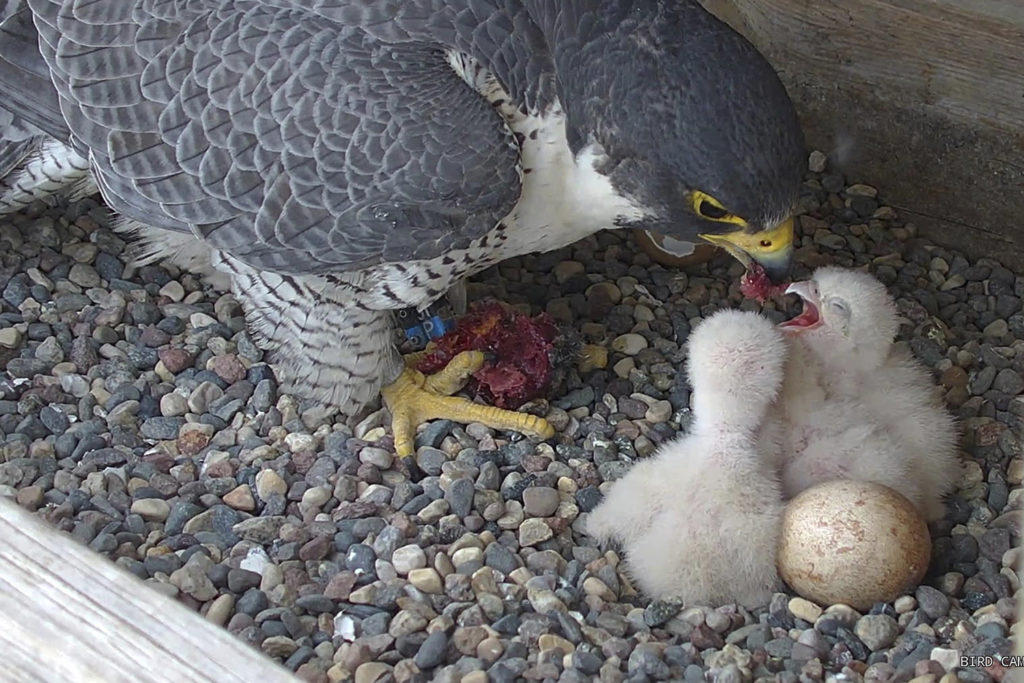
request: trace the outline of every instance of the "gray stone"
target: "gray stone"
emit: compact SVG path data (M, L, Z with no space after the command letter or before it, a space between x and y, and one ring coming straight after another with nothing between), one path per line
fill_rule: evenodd
M553 488L537 486L539 487L530 487L524 490L522 495L523 501L523 507L526 514L533 517L548 517L553 515L558 507L559 503L559 492Z
M434 668L445 662L448 646L448 638L444 631L438 631L431 633L421 645L412 661L422 670L426 671Z
M1000 392L1009 396L1015 396L1024 392L1024 380L1018 372L1011 368L1004 368L997 373L991 387Z
M460 478L452 481L448 489L445 493L445 499L448 503L452 513L461 518L465 517L471 511L475 489L473 481L467 478Z
M441 467L448 460L447 456L444 452L432 447L427 446L419 449L416 455L416 461L419 468L428 475L433 476L439 476L441 473Z
M933 620L946 615L949 611L950 603L949 598L939 590L931 586L925 585L920 585L916 591L915 596L920 607Z
M519 558L510 550L500 543L492 543L485 548L485 561L488 566L498 571L507 576L509 574L521 565Z
M873 651L879 651L890 646L894 641L899 632L898 625L893 618L885 614L865 615L858 620L854 630L857 637L869 648Z
M155 440L172 440L177 438L180 429L185 423L184 417L164 417L152 417L145 420L141 426L140 432L144 438Z

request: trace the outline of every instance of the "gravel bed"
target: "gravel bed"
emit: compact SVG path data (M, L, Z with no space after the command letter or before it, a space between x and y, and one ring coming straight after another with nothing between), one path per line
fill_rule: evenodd
M959 668L960 655L1010 654L1015 619L1024 460L1024 278L988 259L973 260L925 241L865 184L849 185L814 152L802 197L801 278L819 265L867 266L896 293L905 323L900 336L934 372L962 426L966 471L945 520L933 526L934 557L926 582L913 593L860 614L845 606L821 606L781 593L760 611L649 603L618 570L619 556L578 532L603 487L689 423L689 390L682 366L684 341L696 320L723 306L756 307L739 299L739 266L724 257L684 272L655 265L623 234L604 232L557 252L507 260L469 285L470 298L496 297L572 325L585 340L608 349L548 402L531 406L559 430L555 439L539 445L479 426L431 422L418 436L415 464L398 466L382 411L346 427L334 410L279 393L271 370L246 332L237 301L170 267L126 267L123 240L110 231L108 214L94 199L18 214L0 225L0 413L0 492L299 674L307 681L555 681L748 680L1000 681L1001 667ZM780 320L788 314L766 305L766 314Z

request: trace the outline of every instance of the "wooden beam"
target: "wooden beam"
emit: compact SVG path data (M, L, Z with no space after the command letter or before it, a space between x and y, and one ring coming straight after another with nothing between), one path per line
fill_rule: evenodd
M14 681L59 681L63 683L165 683L172 680L176 683L298 683L298 679L276 663L177 602L146 586L142 581L7 500L0 497L0 629L0 679Z
M1024 64L1024 13L1019 0L980 0L968 3L952 0L702 0L707 7L749 38L777 68L799 110L810 146L828 153L833 164L853 181L879 185L885 199L938 243L965 250L974 256L993 256L1016 268L1024 268Z

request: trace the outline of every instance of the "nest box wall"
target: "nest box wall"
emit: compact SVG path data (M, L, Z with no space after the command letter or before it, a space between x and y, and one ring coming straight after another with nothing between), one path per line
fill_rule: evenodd
M1024 4L1019 0L980 0L968 3L954 0L701 0L707 8L739 30L763 52L779 72L800 112L809 146L828 153L831 166L842 171L850 181L878 185L885 200L935 242L966 251L970 256L993 256L1017 271L1024 269Z

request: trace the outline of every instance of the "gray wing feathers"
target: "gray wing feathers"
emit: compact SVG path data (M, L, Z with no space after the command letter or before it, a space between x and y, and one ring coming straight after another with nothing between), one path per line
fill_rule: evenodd
M122 1L100 0L72 0L64 3L65 13L70 15L83 24L104 27L119 24L133 24L134 3Z
M444 50L455 48L487 60L516 98L533 105L549 100L553 91L547 52L528 15L515 0L422 0L416 3L377 0L175 0L30 0L40 37L39 46L57 88L60 109L75 139L88 146L100 187L110 204L138 221L175 230L190 230L254 267L304 273L363 267L384 261L434 257L484 234L513 206L519 192L516 145L498 114L450 70Z
M173 154L173 149L166 145L159 135L152 133L139 133L130 131L114 130L107 134L107 153L114 171L121 175L131 176L139 181L164 178L175 175L180 169Z

